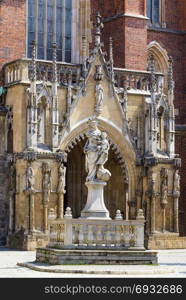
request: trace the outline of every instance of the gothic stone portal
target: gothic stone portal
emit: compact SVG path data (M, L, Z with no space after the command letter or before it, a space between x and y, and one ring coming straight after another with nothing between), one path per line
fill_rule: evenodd
M85 170L85 155L83 152L83 148L85 144L85 141L81 141L74 147L68 155L67 170L67 180L65 200L64 205L64 209L69 206L72 210L73 218L77 218L81 216L81 211L85 206L87 198L87 193L88 191L85 185L87 174ZM115 217L117 209L121 210L122 215L125 219L126 193L126 189L124 181L124 177L122 174L122 169L114 152L111 148L109 151L109 157L107 162L104 167L109 170L113 175L107 183L107 185L104 189L104 198L105 204L110 213L110 217L113 218Z

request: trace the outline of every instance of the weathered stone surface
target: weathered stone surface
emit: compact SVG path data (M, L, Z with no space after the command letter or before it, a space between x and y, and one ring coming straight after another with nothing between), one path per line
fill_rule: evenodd
M115 250L102 250L98 249L94 250L86 250L82 249L74 250L68 250L66 249L62 250L58 250L46 248L38 248L36 254L36 262L46 262L52 264L157 264L158 262L157 255L156 251L137 251Z

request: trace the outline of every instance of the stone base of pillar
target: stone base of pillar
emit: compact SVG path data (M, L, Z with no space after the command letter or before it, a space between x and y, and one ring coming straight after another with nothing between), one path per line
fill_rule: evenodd
M91 181L85 183L88 189L88 193L87 202L84 208L81 213L81 218L94 219L100 218L103 219L110 219L109 214L109 212L106 207L104 201L104 186L106 186L106 182L98 181Z

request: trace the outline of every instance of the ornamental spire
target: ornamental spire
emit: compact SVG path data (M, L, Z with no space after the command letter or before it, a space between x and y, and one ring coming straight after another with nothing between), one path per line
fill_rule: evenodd
M95 26L94 24L96 30L95 39L95 46L97 47L101 47L101 30L102 30L104 26L101 19L102 19L100 13L98 12L96 16L96 21Z
M36 68L36 42L34 39L31 44L32 48L32 74L31 79L32 81L36 81L37 78L36 77L37 73Z
M56 43L54 43L52 44L52 48L53 52L52 50L53 60L53 82L56 83L57 81L57 48Z
M156 88L156 84L155 69L155 63L154 56L152 53L149 58L149 63L148 68L151 73L150 76L150 89L151 93L155 92Z
M173 93L174 87L173 72L173 58L171 57L169 57L168 64L169 62L168 73L168 90L172 93Z

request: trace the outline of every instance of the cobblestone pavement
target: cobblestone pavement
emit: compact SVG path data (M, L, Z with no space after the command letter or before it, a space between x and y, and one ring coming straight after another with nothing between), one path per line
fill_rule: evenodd
M97 269L116 270L131 270L131 274L116 275L100 274L86 274L64 273L40 272L25 267L21 267L16 264L18 263L33 262L35 259L35 251L21 251L11 250L6 248L0 247L0 278L61 278L71 278L102 277L106 278L107 277L141 277L145 278L152 277L160 278L163 277L182 278L186 278L186 249L180 250L162 250L158 251L158 257L160 273L154 272L153 270L158 267L152 266L94 266L92 265L82 266L88 270L96 271ZM77 268L73 265L73 269ZM81 266L77 266L80 270ZM67 268L71 268L68 265ZM57 268L59 269L59 265ZM137 271L140 270L140 272Z

